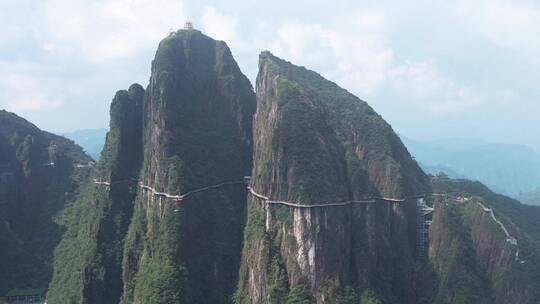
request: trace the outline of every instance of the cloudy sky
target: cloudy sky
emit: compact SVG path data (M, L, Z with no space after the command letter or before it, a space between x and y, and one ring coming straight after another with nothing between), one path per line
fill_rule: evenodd
M116 90L127 88L133 81L147 86L151 61L158 43L173 28L181 28L186 20L191 20L196 28L213 37L227 42L244 73L253 81L257 70L257 56L260 51L267 50L294 63L313 69L367 101L402 134L418 139L432 139L453 137L482 139L495 142L526 144L540 151L540 4L536 1L478 0L434 1L422 0L400 1L363 1L359 0L303 1L280 0L262 1L219 0L215 1L172 0L0 0L0 107L15 112L49 131L59 132L108 126L108 106Z

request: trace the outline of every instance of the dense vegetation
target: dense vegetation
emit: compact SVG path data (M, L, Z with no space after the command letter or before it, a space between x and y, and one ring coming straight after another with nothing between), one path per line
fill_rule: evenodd
M540 235L537 223L540 216L540 208L523 205L512 199L492 192L480 183L461 180L434 179L434 192L448 194L437 198L436 210L430 232L430 264L434 270L432 281L437 283L434 288L436 292L430 295L428 303L537 303L540 299L540 246ZM511 245L500 227L479 204L479 202L492 209L497 217L517 240L517 245ZM456 198L461 196L471 198L465 202L457 202Z
M138 85L117 93L111 105L111 123L105 146L94 174L94 179L110 182L111 187L90 183L64 219L68 231L55 253L55 273L47 299L54 303L180 303L229 303L236 285L244 224L246 196L245 187L242 183L198 193L187 198L179 205L168 199L155 197L139 188L139 182L167 193L178 194L227 181L242 181L244 176L249 174L251 166L251 122L255 106L255 95L247 78L241 73L225 43L211 39L194 30L176 32L161 42L152 65L152 76L146 92Z
M0 295L14 288L46 288L52 274L52 258L53 250L60 240L63 230L59 224L59 218L65 208L77 194L79 183L86 179L89 172L87 168L76 168L77 164L88 164L91 160L79 147L69 140L43 131L17 115L4 111L0 111L0 249Z
M476 261L476 255L472 240L470 228L466 222L466 210L460 206L452 203L440 202L437 206L437 210L434 216L431 231L430 256L432 265L437 275L435 281L439 283L431 303L454 303L458 304L475 303L494 303L490 295L487 279Z
M227 181L242 181L244 175L249 175L251 164L251 121L255 108L255 95L247 78L241 73L228 48L224 42L216 41L196 31L180 31L161 42L152 65L152 79L145 98L144 127L143 136L145 140L143 168L140 179L146 183L169 193L182 193L202 187ZM178 213L171 213L173 207L165 201L164 212L157 206L148 206L146 195L139 195L135 203L135 214L128 235L125 251L125 259L142 261L137 265L124 269L132 280L123 300L127 303L138 300L142 303L169 303L178 299L185 302L196 301L203 303L229 303L233 293L238 272L245 213L246 194L244 185L239 184L199 193L190 197L183 202ZM163 284L177 287L170 295L171 299L153 299L162 293ZM165 265L170 276L163 273Z
M269 89L269 99L275 98L278 111L277 124L272 144L274 149L283 149L302 172L309 170L309 166L330 166L326 168L314 168L304 174L300 182L320 185L324 178L317 174L332 172L343 166L347 168L348 179L352 179L352 184L361 184L356 190L354 186L349 191L359 191L352 195L378 194L390 196L399 196L427 191L426 183L422 172L392 129L368 104L335 84L325 79L315 72L297 66L278 58L267 52L262 52L260 60L260 70L267 68L266 76L279 75L276 86ZM330 154L325 162L319 164L324 154ZM341 163L335 158L344 158L345 162ZM317 189L308 189L315 191L314 196L318 196ZM258 83L263 76L260 72ZM318 179L316 183L308 179ZM288 152L284 149L297 149ZM333 158L330 164L328 158Z
M277 58L268 52L260 54L260 64L257 82L258 105L254 133L255 148L254 152L253 185L257 192L275 199L306 204L343 201L377 195L392 197L399 197L428 191L427 179L390 127L369 105L316 73ZM414 250L410 247L414 242L414 202L398 210L383 202L372 208L364 206L307 210L298 210L277 206L261 207L258 199L251 198L245 235L242 266L240 270L240 280L235 299L237 303L263 303L271 300L278 303L309 303L323 299L333 302L343 298L343 303L358 303L362 297L364 302L383 299L390 302L405 298L404 303L412 302L411 281Z
M69 140L43 132L12 114L0 111L0 293L15 287L45 287L50 280L48 299L49 303L162 304L178 303L391 304L540 303L540 208L525 205L492 192L480 183L434 177L432 185L388 124L368 104L318 74L275 57L267 52L261 53L256 98L248 79L242 74L224 42L214 40L192 29L171 34L159 44L147 90L136 84L116 94L111 105L110 129L98 163L93 169L76 164L87 164L91 159ZM398 203L380 199L373 204L295 210L285 205L260 204L260 199L248 195L242 182L195 193L176 203L142 189L140 183L170 194L179 194L228 181L241 182L245 175L253 175L252 187L269 198L308 204L361 199L374 196L397 198L436 192L428 201L435 203L428 261L416 259L416 199ZM491 209L519 242L513 246L481 203ZM471 199L460 202L460 195Z
M71 303L85 301L92 303L118 303L123 289L121 264L123 252L123 241L133 212L132 202L137 191L137 178L140 168L142 154L141 145L143 87L134 84L128 91L118 91L111 105L110 130L107 135L107 140L97 167L92 176L97 180L111 182L109 187L88 182L79 198L63 217L63 223L68 230L55 252L55 273L49 288L48 300L55 303Z

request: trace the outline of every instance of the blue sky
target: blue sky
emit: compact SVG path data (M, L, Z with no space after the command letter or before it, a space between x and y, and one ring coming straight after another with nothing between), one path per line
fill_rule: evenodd
M351 0L315 1L269 1L107 0L0 0L0 107L18 113L46 130L61 132L77 129L107 127L109 104L116 90L127 88L133 81L147 86L151 61L158 43L173 28L180 28L186 20L191 20L196 28L213 37L227 41L244 73L253 81L257 70L257 56L260 51L269 50L283 58L316 71L367 101L400 133L419 139L432 139L452 137L479 138L494 142L526 144L540 151L540 89L540 5L532 1L481 0L433 1L365 1Z

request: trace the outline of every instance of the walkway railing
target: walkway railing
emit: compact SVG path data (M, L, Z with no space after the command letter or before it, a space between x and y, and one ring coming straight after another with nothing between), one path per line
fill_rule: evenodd
M249 193L255 197L256 197L268 204L281 205L298 208L321 208L343 206L355 204L372 204L377 202L377 200L393 203L402 203L409 199L423 197L426 195L417 195L400 198L394 198L375 196L366 199L360 200L337 201L333 202L330 201L313 204L302 204L294 202L272 200L268 197L256 192L250 184L250 177L246 176L241 180L229 181L195 189L187 192L181 195L179 194L173 194L157 191L153 186L146 185L141 182L139 183L139 187L144 190L149 191L155 196L162 197L176 201L180 201L189 196L197 193L219 188L225 186L246 183ZM119 180L112 182L110 182L94 179L95 184L110 186L112 184L129 181L134 179Z
M344 206L356 204L371 204L375 203L379 200L388 202L393 203L402 203L408 200L408 199L425 197L423 195L419 195L409 196L402 198L391 198L385 197L375 196L362 200L357 200L339 201L331 202L331 201L312 204L299 204L301 203L283 201L273 200L261 194L256 192L249 184L248 189L250 194L260 199L268 204L274 204L283 205L296 208L320 208L331 207Z
M515 256L515 261L519 261L519 248L517 239L509 233L508 229L506 227L495 215L492 209L491 208L487 208L485 205L480 202L478 202L479 206L484 210L482 211L489 213L491 217L499 226L504 233L506 237L506 241L512 245L515 245L517 248Z
M152 192L153 195L170 199L180 201L187 197L196 193L218 188L229 185L239 184L243 184L245 182L242 180L240 181L230 181L204 187L196 189L189 191L182 195L176 195L158 191L154 188L150 186L140 183L140 188Z
M330 202L311 204L302 204L293 202L274 200L255 191L250 182L251 176L245 176L242 180L230 181L220 183L195 189L187 192L181 195L177 194L172 194L158 191L154 188L141 182L139 183L139 187L143 190L151 192L153 196L170 199L179 203L185 198L189 196L197 193L219 188L225 186L245 183L250 194L265 203L271 205L282 205L297 208L323 208L345 206L356 204L372 204L377 202L377 200L398 204L406 202L409 199L426 197L424 194L408 196L401 198L394 198L375 196L362 200L354 200ZM491 218L498 224L505 234L508 242L517 246L517 239L510 234L504 224L499 220L495 216L492 209L488 208L480 202L478 203L484 211L490 213ZM94 179L93 182L99 185L112 186L110 185L129 181L133 181L136 179L126 179L110 182ZM426 205L421 207L425 216L435 209ZM519 246L516 252L516 261L519 260ZM442 195L440 194L432 194L435 195Z
M128 179L123 179L117 180L111 181L113 182L99 180L97 179L93 179L93 183L96 184L100 185L111 186L112 184L116 184L123 183L131 181L137 181L137 179L133 178L126 178Z

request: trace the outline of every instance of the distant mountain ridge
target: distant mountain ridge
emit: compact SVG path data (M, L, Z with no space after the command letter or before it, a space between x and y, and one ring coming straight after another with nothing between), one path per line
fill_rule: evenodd
M61 134L63 136L74 141L84 149L94 160L98 160L100 156L101 151L105 143L106 134L108 130L104 128L98 128L96 129L83 129L65 133Z
M530 191L540 186L540 154L528 146L507 144L491 143L467 139L454 139L430 141L420 141L401 136L403 141L411 153L422 166L425 171L433 174L442 171L454 178L464 178L481 181L495 191L504 194L516 197L521 193Z
M518 196L518 200L525 204L532 205L540 206L540 187L528 192L522 193Z

